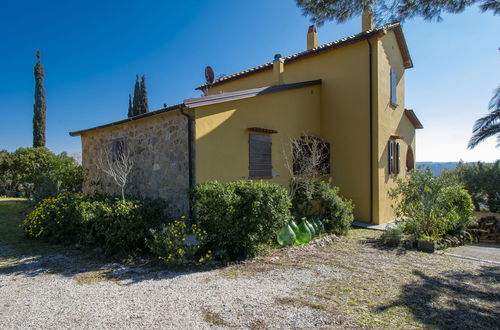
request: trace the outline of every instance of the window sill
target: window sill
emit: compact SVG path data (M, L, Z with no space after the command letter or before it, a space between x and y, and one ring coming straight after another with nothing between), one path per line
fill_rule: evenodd
M390 102L389 104L391 108L396 109L399 105L395 103Z

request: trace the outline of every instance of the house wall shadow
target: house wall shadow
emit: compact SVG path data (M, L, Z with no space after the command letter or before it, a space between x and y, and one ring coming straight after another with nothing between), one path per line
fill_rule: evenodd
M462 328L467 329L498 329L500 322L500 293L498 289L498 283L500 283L500 266L487 266L480 267L479 273L464 272L456 271L443 273L437 276L429 276L418 270L412 272L418 279L404 286L398 299L374 310L380 313L395 307L404 307L408 310L426 327L448 329ZM447 302L442 301L446 295Z

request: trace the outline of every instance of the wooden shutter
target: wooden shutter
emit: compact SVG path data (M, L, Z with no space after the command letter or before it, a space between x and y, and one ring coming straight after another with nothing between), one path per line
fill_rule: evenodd
M397 79L395 70L391 69L390 72L390 77L391 91L390 89L391 95L391 103L395 105L396 103L397 105Z
M389 141L388 150L388 166L389 174L395 173L394 172L394 141L392 140Z
M396 148L395 165L395 173L398 174L399 174L400 170L400 143L396 143Z
M112 141L111 158L113 162L114 162L122 158L122 157L126 152L125 139L123 138L117 138Z
M254 134L249 134L249 174L250 178L272 178L272 140L271 136L266 135Z

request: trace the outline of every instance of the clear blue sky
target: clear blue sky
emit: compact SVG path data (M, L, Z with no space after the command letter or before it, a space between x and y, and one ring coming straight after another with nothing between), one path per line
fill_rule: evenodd
M217 74L230 74L271 60L275 52L287 55L304 50L308 21L296 6L294 0L214 1L187 0L183 1L88 1L2 1L0 5L0 149L12 150L32 145L32 129L35 50L40 48L45 72L45 84L47 99L47 146L54 152L76 152L81 150L80 139L68 136L69 131L91 127L126 118L129 94L133 92L135 74L145 74L147 79L150 110L158 109L165 103L172 105L200 94L193 88L203 82L203 68L210 64ZM482 13L476 8L470 8L460 15L444 15L444 22L434 23L412 20L405 23L403 27L415 67L406 71L406 107L414 109L426 128L417 134L417 161L494 160L500 157L500 150L493 139L471 151L465 149L474 120L487 112L487 105L493 91L500 83L500 17ZM320 43L325 43L360 31L360 18L342 24L328 23L318 29Z

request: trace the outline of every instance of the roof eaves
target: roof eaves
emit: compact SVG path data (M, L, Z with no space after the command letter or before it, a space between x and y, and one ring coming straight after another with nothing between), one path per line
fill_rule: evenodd
M268 86L257 88L232 92L225 93L206 96L197 98L193 98L184 100L184 105L189 108L191 108L208 105L243 99L261 95L283 91L287 90L300 88L317 85L321 84L321 80L313 80L311 81L307 81L287 84Z
M400 25L396 27L395 28L395 36L403 58L403 62L405 69L413 68L413 64L409 51L402 29L401 25Z
M422 124L418 118L415 113L412 109L405 109L404 112L407 117L416 129L422 129L424 128Z
M352 43L386 33L387 30L398 29L398 27L401 41L398 40L398 44L401 42L400 47L408 52L399 22L394 22L369 30L324 44L312 49L297 53L283 58L285 63L294 61L332 49L333 49L348 45ZM210 87L235 79L236 79L262 71L270 69L272 66L272 62L268 62L261 65L223 77L214 81ZM195 88L197 90L201 90L207 87L207 84L203 84Z
M143 114L132 117L122 120L103 125L97 126L95 127L82 130L70 132L69 133L70 136L78 136L90 131L96 130L109 127L127 123L133 121L141 119L152 116L170 111L172 111L180 108L181 104L177 104L177 105L172 106L161 109Z

